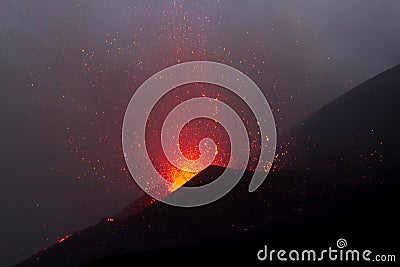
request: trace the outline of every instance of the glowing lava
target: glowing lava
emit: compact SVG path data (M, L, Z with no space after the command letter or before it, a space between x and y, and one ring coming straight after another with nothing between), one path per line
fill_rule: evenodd
M71 238L71 235L67 235L63 237L62 237L57 240L57 244L59 244L63 242L69 238L70 236Z
M239 116L248 133L250 149L250 158L247 168L251 169L257 166L260 150L260 144L259 127L254 115L244 101L235 94L224 88L214 85L202 83L194 83L180 86L168 92L155 104L148 117L145 132L146 148L148 156L152 164L157 171L164 179L173 184L166 186L165 192L160 194L173 192L191 179L204 169L211 165L227 167L229 163L232 168L235 168L235 159L231 159L231 138L230 134L234 136L235 132L229 134L219 121L223 121L227 115L217 109L210 108L209 113L214 115L215 119L201 117L188 121L179 132L179 136L173 135L168 150L164 150L162 143L162 129L167 117L175 107L190 99L197 98L215 99L217 101L222 101L231 107ZM203 141L209 139L215 143L215 152L212 153L213 158L202 156L200 152L201 144L205 144ZM185 158L178 157L179 160L174 163L167 158L166 153L180 153ZM175 148L175 141L178 149ZM171 134L168 130L166 133Z

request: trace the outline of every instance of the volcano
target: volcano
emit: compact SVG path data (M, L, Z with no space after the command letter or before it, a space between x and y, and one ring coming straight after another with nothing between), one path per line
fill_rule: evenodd
M211 204L194 208L184 208L172 207L144 196L117 214L71 236L29 258L17 266L139 266L160 265L189 266L245 264L249 266L258 264L257 251L268 245L283 249L334 247L338 238L345 238L350 246L379 250L393 254L398 251L399 221L397 214L399 199L399 177L395 170L397 152L399 148L398 131L400 126L398 122L400 91L400 64L363 83L316 112L289 132L280 143L274 170L260 188L253 193L247 193L248 185L253 173L248 170L237 186L223 198ZM211 166L189 181L187 185L203 184L216 178L225 169L215 166ZM237 171L228 169L233 177Z

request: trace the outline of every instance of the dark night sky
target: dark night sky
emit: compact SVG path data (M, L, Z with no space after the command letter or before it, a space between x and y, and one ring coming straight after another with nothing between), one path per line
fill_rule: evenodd
M56 241L60 237L95 223L101 218L115 213L137 197L138 191L125 169L120 147L121 124L126 105L137 86L155 72L173 64L190 60L204 59L227 63L248 74L260 86L270 102L280 130L289 128L312 112L368 78L400 62L400 1L206 1L201 5L194 2L152 1L58 1L52 0L34 1L23 0L19 1L0 1L0 160L2 168L0 196L3 209L0 222L0 266L14 264Z

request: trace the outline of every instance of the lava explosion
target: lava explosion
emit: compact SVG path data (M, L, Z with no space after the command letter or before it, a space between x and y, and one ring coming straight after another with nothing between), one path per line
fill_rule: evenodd
M267 100L258 87L250 78L238 70L224 64L206 61L194 61L171 66L153 75L142 84L131 98L124 117L122 136L122 143L126 162L132 176L140 187L151 196L168 204L186 207L204 205L219 199L227 193L238 183L244 172L249 166L250 159L255 159L256 167L262 172L255 172L249 186L249 192L253 192L262 184L272 165L274 159L276 142L275 122ZM167 116L163 116L161 110L155 114L163 122L154 135L160 140L157 152L149 155L148 144L156 142L149 138L148 131L149 120L156 104L162 103L163 98L175 88L184 85L189 85L193 83L209 83L225 88L244 102L250 110L249 115L253 112L254 129L249 129L249 123L252 119L246 117L246 111L239 102L233 107L229 105L230 97L226 98L227 104L212 93L221 88L216 88L207 94L203 88L202 93L185 101L179 98L180 103L169 112ZM165 198L165 187L169 192L175 190L181 185L182 175L177 173L171 165L184 172L184 178L188 172L196 173L219 161L228 162L227 169L237 169L239 173L231 177L226 170L215 180L205 185L192 188L184 187L177 192ZM216 131L217 127L209 123L213 121L221 125L228 135L229 140L214 140L205 135L210 127ZM181 146L187 151L186 143L193 137L194 144L198 144L199 155L197 159L190 159L182 153ZM209 119L208 123L204 123L204 128L182 135L183 130L188 124L203 118ZM228 161L219 150L218 143L225 143L230 149L230 156ZM250 149L252 145L259 149L259 157L254 157L254 149ZM182 89L187 91L186 98L195 90ZM258 146L256 136L264 137L259 139ZM157 156L164 153L165 158ZM198 139L202 133L204 138ZM226 91L224 96L230 96ZM158 161L154 162L155 157Z
M179 169L169 162L162 149L161 138L161 131L162 125L169 113L178 105L190 99L198 97L206 97L229 103L236 113L243 115L242 119L250 138L250 160L248 164L248 168L253 170L257 164L260 151L261 142L257 122L250 109L243 100L226 89L215 85L198 83L181 86L167 93L155 106L150 114L146 129L146 140L147 148L151 161L158 171L164 178L178 186L182 185L198 173ZM179 148L187 159L192 160L197 160L200 156L199 143L205 138L209 138L213 140L217 148L212 165L227 167L231 154L231 148L230 137L224 128L217 120L213 120L206 118L199 118L188 122L179 134ZM216 111L215 116L224 116Z
M230 50L231 37L219 32L216 27L224 23L220 3L207 3L207 9L203 5L177 1L160 3L130 5L125 8L132 15L129 19L136 28L126 28L105 34L105 51L96 51L87 47L81 48L83 72L89 85L80 95L66 96L63 101L68 102L81 119L73 121L73 125L67 129L66 146L82 164L84 171L76 178L98 177L103 182L108 183L107 187L123 192L129 189L135 189L131 182L129 173L126 167L121 146L121 135L122 121L127 103L135 89L145 80L159 70L177 63L195 60L210 60L236 66L252 78L263 88L267 85L276 90L277 78L274 74L265 75L263 71L266 63L266 54L256 52L260 47L249 46L246 57L235 56ZM146 144L151 160L165 179L179 186L194 176L198 172L190 172L178 169L167 161L161 149L160 132L163 120L174 107L188 99L201 96L218 99L226 103L240 115L249 134L250 146L250 159L247 167L251 169L256 166L260 148L261 138L258 134L258 125L251 111L241 99L224 89L208 84L191 84L177 88L168 94L154 107L146 127ZM226 166L230 155L230 143L225 131L217 122L204 119L200 119L190 123L183 128L179 139L180 149L186 158L193 160L199 157L199 140L208 137L214 140L218 148L213 165ZM293 99L291 95L278 96L279 102L285 103L287 98ZM122 36L130 35L130 42L122 42ZM70 112L65 115L72 118L74 112ZM91 99L84 103L77 99ZM222 36L224 44L217 43ZM277 108L278 113L285 110ZM103 63L112 61L108 66ZM152 21L150 29L148 20ZM244 32L245 37L250 33Z

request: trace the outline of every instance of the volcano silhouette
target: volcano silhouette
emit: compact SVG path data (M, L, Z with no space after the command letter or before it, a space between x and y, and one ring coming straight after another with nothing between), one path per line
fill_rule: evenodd
M260 188L253 193L247 191L252 172L247 171L237 186L223 198L211 204L194 208L181 208L169 206L145 196L133 203L109 220L104 220L93 226L76 233L64 241L38 253L23 262L18 266L133 266L172 265L176 266L235 265L242 263L248 266L260 264L256 253L266 245L280 249L302 249L335 247L337 238L345 238L351 248L361 248L394 254L398 251L399 221L397 217L399 198L399 176L395 171L399 146L398 134L400 126L398 122L400 91L400 64L358 86L313 114L287 134L278 149L278 154L288 150L287 156L277 162L274 170ZM192 179L190 185L207 182L217 177L225 169L212 165ZM231 176L235 175L236 171L227 169Z

